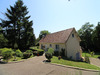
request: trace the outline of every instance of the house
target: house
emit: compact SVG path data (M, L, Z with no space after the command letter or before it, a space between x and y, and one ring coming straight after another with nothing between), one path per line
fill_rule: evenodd
M76 28L71 28L69 29L68 29L61 31L46 35L46 36L42 38L39 42L39 48L46 50L49 48L52 48L56 51L60 51L65 50L64 53L66 57L74 60L79 60L81 57L81 53L80 48L81 50L80 44L80 40L81 42L80 38L77 33L75 29Z

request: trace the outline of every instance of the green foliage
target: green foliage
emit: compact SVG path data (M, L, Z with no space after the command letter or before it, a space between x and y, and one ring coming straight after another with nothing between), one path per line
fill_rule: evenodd
M26 50L25 52L31 55L33 54L33 51L31 50Z
M36 46L39 46L39 41L48 34L50 34L50 32L46 30L44 30L40 32L39 36L36 40Z
M45 54L46 59L47 58L49 62L51 62L51 58L52 58L54 53L54 49L53 48L49 48L47 52Z
M92 39L95 51L100 52L100 22L98 22L98 24L95 28L92 35Z
M90 55L93 57L95 53L94 52L93 50L91 53L90 51Z
M44 30L40 32L39 37L41 39L43 38L41 37L47 36L45 35L50 34L50 32L46 30Z
M93 46L92 40L92 36L93 28L93 24L90 24L89 22L85 24L78 30L78 33L82 41L81 40L80 44L83 50L93 49L92 48L92 44Z
M82 57L85 57L86 55L90 57L97 58L98 58L99 55L100 57L100 53L99 52L95 52L95 53L92 57L90 53L86 52L82 52Z
M47 52L53 55L54 53L54 49L53 48L49 48Z
M31 50L26 50L23 54L23 58L25 59L29 58L33 55L33 51Z
M12 56L13 51L10 49L6 49L2 51L3 60L4 59L8 61L8 58L9 60Z
M23 54L23 58L26 59L31 57L33 55L30 53L24 52Z
M33 47L28 48L32 50L39 49L39 46L35 46Z
M84 62L80 62L68 60L62 59L58 60L58 57L54 56L53 57L51 60L51 63L53 63L65 65L76 67L88 69L100 70L100 67L98 67L94 65L89 64Z
M46 51L45 56L48 60L50 62L51 62L52 54L47 52Z
M32 27L33 23L32 21L29 21L30 16L27 16L28 13L27 8L24 4L22 0L17 0L17 2L13 5L15 6L10 6L9 10L7 7L7 12L5 14L7 18L7 20L2 20L1 26L4 31L5 31L4 34L6 35L4 35L8 40L8 44L9 42L8 47L11 47L15 49L17 48L22 49L27 49L31 46L34 46L35 44L35 36L33 32L34 31Z
M54 56L59 56L59 51L54 51Z
M85 58L85 62L90 64L90 61L89 56L86 55Z
M8 46L7 45L8 40L5 38L3 34L0 34L0 48Z
M1 48L0 51L0 55L2 55L2 52L6 50L13 50L10 48Z
M19 49L15 51L17 57L22 57L23 55L23 54Z
M45 50L34 48L35 51L32 53L35 55L43 55L44 51Z

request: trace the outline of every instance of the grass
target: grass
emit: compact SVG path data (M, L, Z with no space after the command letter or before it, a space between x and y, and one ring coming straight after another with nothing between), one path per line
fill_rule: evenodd
M82 52L82 56L85 57L85 55L86 55L90 57L97 58L100 56L100 53L95 53L94 56L92 56L87 52Z
M88 69L99 70L100 70L100 68L94 65L89 64L84 62L80 62L67 60L62 59L58 60L58 57L54 56L53 57L51 60L51 63L53 63L65 65L76 67Z

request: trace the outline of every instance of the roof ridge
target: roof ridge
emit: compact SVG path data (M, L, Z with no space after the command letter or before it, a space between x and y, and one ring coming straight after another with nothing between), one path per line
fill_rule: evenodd
M59 31L49 34L46 35L48 35L55 34L61 32L72 29L75 29L73 28L75 27L71 28Z

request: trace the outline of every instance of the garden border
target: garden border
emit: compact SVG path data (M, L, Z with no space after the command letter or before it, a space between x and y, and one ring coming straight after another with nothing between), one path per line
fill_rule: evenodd
M17 61L7 62L1 61L0 65L1 64L10 64L15 63L24 62L25 60L32 59L30 58L26 59L25 59ZM32 58L33 58L33 57L32 56Z
M100 70L95 70L82 68L70 66L60 64L54 63L50 63L46 62L44 63L49 64L59 66L67 68L70 68L80 70L89 71L96 72L100 72Z

